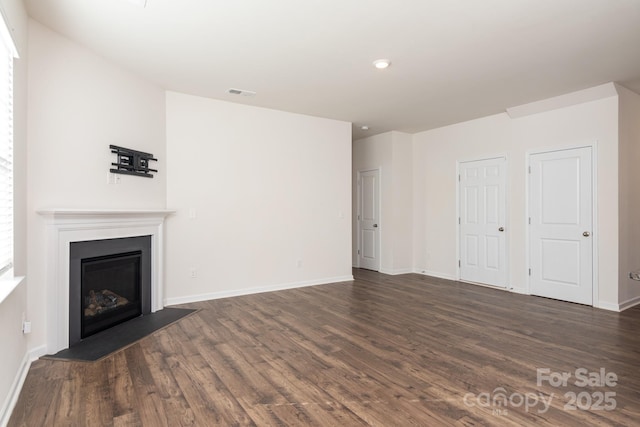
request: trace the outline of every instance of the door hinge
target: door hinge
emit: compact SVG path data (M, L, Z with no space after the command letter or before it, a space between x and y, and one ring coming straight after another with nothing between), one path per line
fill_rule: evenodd
M360 220L360 215L357 215L357 220Z
M533 275L532 274L532 271L530 267L528 271L529 272L529 276Z
M461 224L461 219L459 216L458 221L459 219L458 223Z
M530 175L532 171L531 166L528 166L528 172Z
M529 217L528 219L528 223L530 226L531 222L531 217Z
M461 260L459 260L458 265L459 263L459 267L461 267Z
M358 248L357 252L358 256L360 254L360 250Z
M458 178L459 183L461 180L461 176L459 173Z

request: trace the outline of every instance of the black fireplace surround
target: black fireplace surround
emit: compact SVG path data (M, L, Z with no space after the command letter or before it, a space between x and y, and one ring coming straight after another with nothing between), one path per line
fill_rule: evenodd
M75 242L70 243L69 308L69 342L70 346L94 334L131 319L151 312L151 236L138 236L136 237L109 239Z

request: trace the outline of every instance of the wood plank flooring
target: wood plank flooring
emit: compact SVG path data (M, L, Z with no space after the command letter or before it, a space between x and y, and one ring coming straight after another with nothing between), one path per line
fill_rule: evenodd
M355 281L182 305L202 310L96 363L40 360L33 363L8 426L362 426L537 425L548 426L640 426L640 306L619 314L574 304L415 275L388 276L363 270L354 270ZM581 386L575 374L581 368L594 375L602 369L617 376L617 384ZM567 385L537 384L537 368L548 368L550 373L571 373ZM551 402L547 411L541 399Z

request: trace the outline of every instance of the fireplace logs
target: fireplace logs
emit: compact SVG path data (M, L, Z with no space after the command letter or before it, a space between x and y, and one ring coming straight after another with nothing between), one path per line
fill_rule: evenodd
M101 291L95 291L91 290L89 296L85 298L85 304L84 313L85 317L92 317L105 312L127 304L130 302L125 298L109 290L106 289Z

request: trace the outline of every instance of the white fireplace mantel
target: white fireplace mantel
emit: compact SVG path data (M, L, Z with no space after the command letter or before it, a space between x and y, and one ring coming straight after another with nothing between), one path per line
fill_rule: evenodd
M165 218L175 212L170 210L108 210L86 209L43 209L36 212L44 217L48 228L46 248L47 252L46 285L47 353L52 354L69 347L69 252L71 242L143 236L151 235L151 311L154 312L163 308L164 285L163 280L163 226Z

